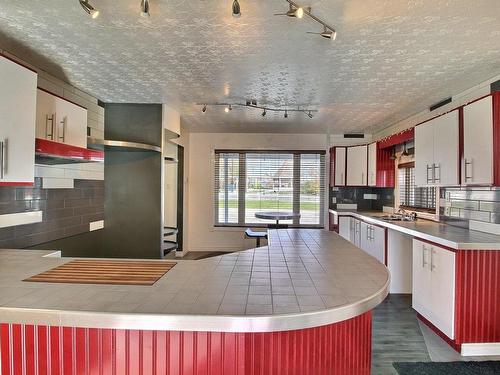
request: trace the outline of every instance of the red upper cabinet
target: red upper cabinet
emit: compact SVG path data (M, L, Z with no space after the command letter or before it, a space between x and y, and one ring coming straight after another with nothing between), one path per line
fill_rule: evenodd
M471 103L463 107L463 154L461 166L461 181L463 185L487 185L500 186L500 91L492 94Z

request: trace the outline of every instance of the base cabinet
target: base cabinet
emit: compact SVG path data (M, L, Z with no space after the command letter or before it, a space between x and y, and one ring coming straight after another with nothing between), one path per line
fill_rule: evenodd
M363 222L361 222L361 249L365 251L368 254L374 257L382 263L384 263L385 259L385 229Z
M432 245L419 240L413 240L413 267L412 304L413 308L442 332L452 340L455 336L454 328L455 314L455 253L449 250Z

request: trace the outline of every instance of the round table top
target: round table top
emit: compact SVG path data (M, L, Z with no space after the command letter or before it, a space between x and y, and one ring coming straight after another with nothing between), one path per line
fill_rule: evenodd
M289 211L268 211L264 212L259 212L254 214L256 218L274 220L289 220L295 218L300 217L300 214Z

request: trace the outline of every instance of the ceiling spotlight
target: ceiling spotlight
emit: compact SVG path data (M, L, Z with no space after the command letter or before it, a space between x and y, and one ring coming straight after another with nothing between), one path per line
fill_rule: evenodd
M225 107L224 111L226 112L224 113L228 113L232 110L232 106L231 105L227 105L229 106Z
M323 37L327 39L335 40L337 35L336 31L334 30L332 30L328 29L325 25L323 32L318 33L314 32L306 32L309 34L321 35Z
M149 17L150 15L149 8L149 0L141 0L141 2L140 9L141 7L140 15L144 17Z
M266 111L265 107L262 113L262 117L265 117L267 112Z
M234 0L232 6L232 16L236 18L241 17L241 12L240 5L238 1L239 0Z
M308 117L312 119L313 117L313 115L311 111L309 111L307 115L308 115Z
M300 19L303 18L304 14L304 8L300 7L291 4L289 5L289 9L286 13L274 14L277 15L285 15L289 17L295 17ZM310 8L308 8L307 9L310 13Z
M207 111L207 107L205 104L202 108L202 112L205 113Z
M99 11L95 9L92 5L89 4L88 0L79 0L79 2L82 8L94 19L96 19L99 15Z
M285 119L288 118L288 114L287 110L285 110L284 117Z

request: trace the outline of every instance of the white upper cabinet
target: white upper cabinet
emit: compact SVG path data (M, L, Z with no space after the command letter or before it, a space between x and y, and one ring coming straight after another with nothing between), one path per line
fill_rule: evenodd
M336 147L335 150L334 171L335 177L335 186L346 186L346 178L345 174L346 168L346 147Z
M5 183L13 184L18 183L34 183L35 144L35 123L37 74L30 70L0 55L0 175L0 184Z
M376 142L368 145L368 185L371 186L376 186L377 184L377 144Z
M494 160L493 149L493 101L492 96L489 96L465 106L463 111L464 135L464 161L462 167L462 184L472 184L489 185L493 184L493 164Z
M459 185L459 110L454 110L415 127L415 182L417 186L434 186Z
M38 89L37 94L36 137L83 148L87 148L87 111L86 109L64 99L60 98L45 91Z
M363 186L367 185L367 178L368 170L367 166L368 148L365 144L361 146L347 147L347 186Z

